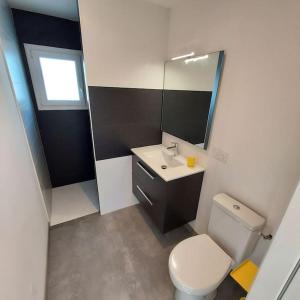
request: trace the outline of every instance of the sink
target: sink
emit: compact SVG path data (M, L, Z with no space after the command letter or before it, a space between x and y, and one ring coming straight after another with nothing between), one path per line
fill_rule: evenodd
M158 175L166 182L177 179L192 175L198 173L206 171L201 165L197 164L194 168L190 168L187 166L185 157L179 154L179 155L174 156L174 151L166 149L164 145L160 144L158 145L154 145L136 148L132 148L131 150L133 153L135 155L147 165Z
M148 159L153 163L153 164L158 165L163 169L173 168L178 167L184 165L184 161L183 163L182 160L179 156L174 156L173 152L170 151L166 149L157 149L155 150L145 151L144 156Z

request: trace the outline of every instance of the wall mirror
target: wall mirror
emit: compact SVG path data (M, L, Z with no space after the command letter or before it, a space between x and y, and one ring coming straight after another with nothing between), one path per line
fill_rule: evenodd
M203 55L194 55L192 54L188 57L170 60L165 63L165 71L163 97L162 129L163 131L196 145L204 149L207 149L217 97L218 90L224 59L224 51L220 51Z

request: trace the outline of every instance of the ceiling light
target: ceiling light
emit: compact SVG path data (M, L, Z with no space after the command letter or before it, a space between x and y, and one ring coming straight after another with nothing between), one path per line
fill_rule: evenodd
M193 56L193 55L196 53L193 52L183 55L171 58L172 61L177 60L184 58Z
M185 62L186 64L190 62L195 62L199 60L207 59L208 57L208 55L203 55L205 56L200 56L192 58L186 59Z

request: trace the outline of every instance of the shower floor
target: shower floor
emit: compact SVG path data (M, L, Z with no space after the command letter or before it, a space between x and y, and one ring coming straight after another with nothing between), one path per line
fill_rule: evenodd
M97 191L96 180L87 181L64 186L55 188L52 189L52 209L50 225L51 226L66 222L72 220L88 215L99 212L98 192Z

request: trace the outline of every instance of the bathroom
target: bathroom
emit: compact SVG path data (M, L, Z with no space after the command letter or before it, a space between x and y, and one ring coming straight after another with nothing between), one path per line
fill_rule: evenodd
M298 83L300 42L298 33L300 6L296 1L253 1L248 3L234 0L224 2L203 0L68 0L51 2L43 0L0 0L1 100L1 219L0 234L3 247L0 256L2 268L0 296L5 299L239 299L249 292L238 285L230 274L244 259L248 259L260 269L246 299L296 299L300 244L292 222L296 214L300 170L299 95ZM76 101L50 101L47 97L45 75L39 65L40 58L70 59L76 66ZM237 234L241 224L252 228L250 244L240 261L225 246L231 240L241 244L242 238ZM220 272L216 280L196 265L214 259L213 249L222 248L224 261L206 269ZM224 214L216 218L216 211L227 203L237 208L232 213L238 220L228 235ZM190 237L197 242L206 237L204 245L213 242L209 257L202 258L195 244L187 245ZM192 282L190 287L184 286L169 261L182 265ZM186 244L183 253L188 253L193 262L190 267L178 260L176 251ZM200 285L206 280L212 280L209 292L192 286L196 282ZM65 81L66 65L53 77ZM223 226L222 238L215 235L216 229ZM251 217L251 223L243 214L245 209Z

